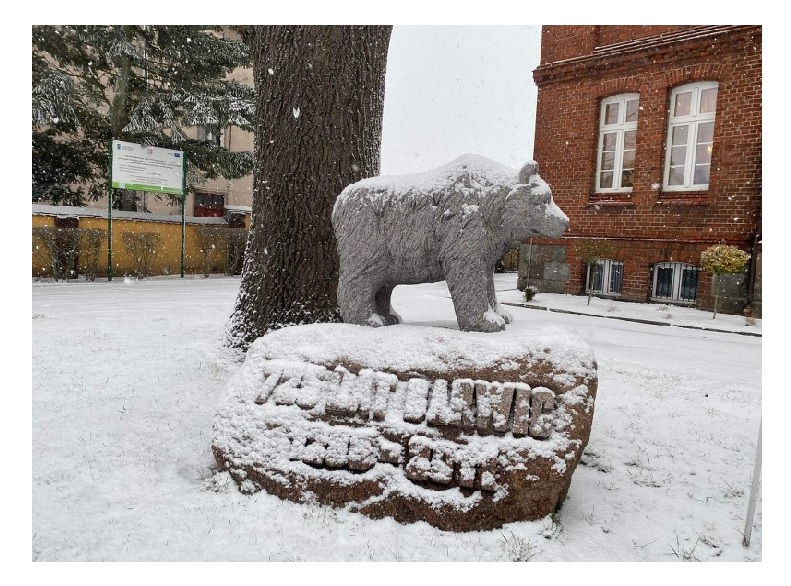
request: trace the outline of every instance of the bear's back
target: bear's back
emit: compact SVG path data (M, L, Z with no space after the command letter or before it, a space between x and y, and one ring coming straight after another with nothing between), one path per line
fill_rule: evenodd
M441 207L456 203L478 204L492 192L502 192L503 188L516 184L518 171L478 155L464 155L441 167L422 173L372 177L350 185L338 196L333 213L333 223L340 222L341 210L350 208L350 214L368 209L379 215L389 210L407 213L418 211L428 206Z

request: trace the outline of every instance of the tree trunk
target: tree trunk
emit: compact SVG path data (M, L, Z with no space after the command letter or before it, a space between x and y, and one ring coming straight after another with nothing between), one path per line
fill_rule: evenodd
M129 100L131 69L129 56L123 56L113 92L110 112L112 135L113 139L128 141L130 137L122 130L129 122L128 104ZM113 208L122 211L137 211L137 195L135 191L124 189L117 189L113 195ZM134 36L129 25L121 26L125 40L129 42L134 42Z
M598 263L588 260L588 266L587 282L588 290L587 305L589 306L593 295L593 291L596 280L598 268Z
M338 262L330 216L337 196L349 184L379 173L386 59L391 31L391 26L256 26L250 31L257 102L255 135L252 224L246 250L240 289L227 331L226 344L242 351L265 332L289 325L339 321L337 302Z

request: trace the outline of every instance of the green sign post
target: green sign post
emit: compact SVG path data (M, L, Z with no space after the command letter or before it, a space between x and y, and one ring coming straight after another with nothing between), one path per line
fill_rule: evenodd
M181 256L181 277L184 278L185 218L186 178L186 156L184 152L126 142L114 139L111 144L111 162L110 191L108 201L108 281L112 281L112 202L114 189L126 189L181 196L182 212Z

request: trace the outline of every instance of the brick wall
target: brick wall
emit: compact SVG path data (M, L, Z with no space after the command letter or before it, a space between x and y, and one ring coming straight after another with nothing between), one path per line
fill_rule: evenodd
M593 51L601 39L614 43L685 27L605 27L555 26L542 28L542 65L534 72L538 93L534 155L543 178L551 185L555 201L570 218L569 228L562 242L568 245L575 240L596 237L612 239L625 266L624 298L647 299L649 264L662 261L680 261L698 265L701 250L714 243L734 244L750 252L760 222L762 111L761 27L701 27L697 30L673 32L680 40L669 43L660 36L649 39L642 48L630 43L627 50ZM719 87L709 188L707 192L665 193L661 191L670 92L674 86L697 81L719 81ZM596 153L600 99L625 92L640 93L640 107L637 125L636 165L632 195L595 194ZM581 293L584 287L582 266L571 250L567 258L570 268L566 292ZM709 297L710 279L701 276L698 305L706 307Z
M542 26L541 59L542 64L560 61L592 52L596 42L596 26L586 25L577 25L573 26Z

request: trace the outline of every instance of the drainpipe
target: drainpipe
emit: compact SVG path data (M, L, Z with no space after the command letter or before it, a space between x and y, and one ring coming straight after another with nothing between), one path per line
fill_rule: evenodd
M758 241L762 239L760 233L758 233L752 238L750 263L748 265L748 280L746 290L746 305L751 308L754 298L754 289L755 285L757 261L756 256L756 252Z
M530 285L531 259L532 261L532 238L530 238L529 241L528 255L527 268L527 275L525 288L529 287Z

